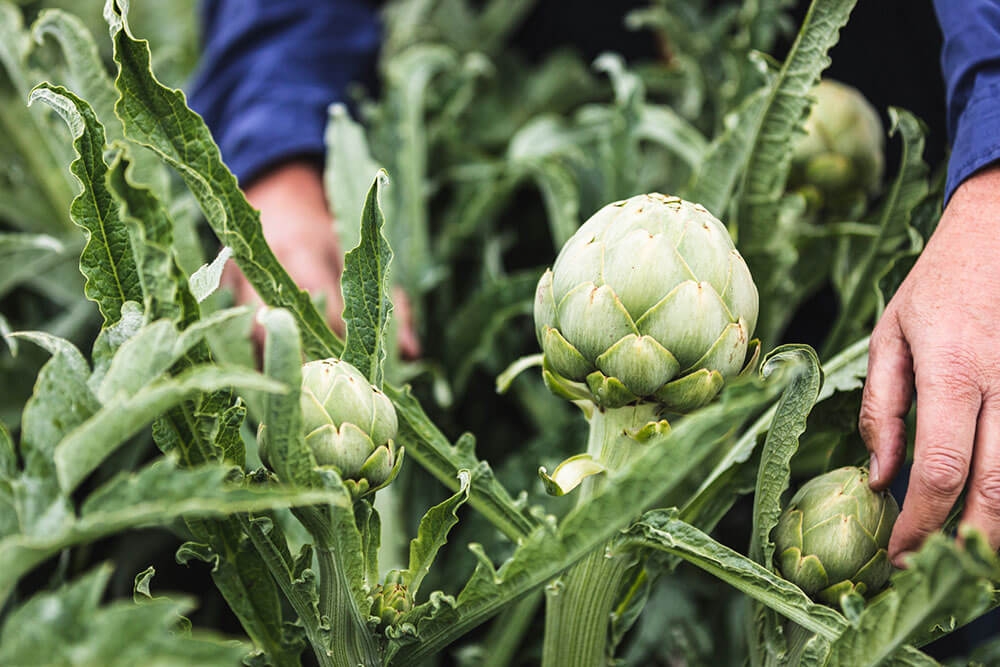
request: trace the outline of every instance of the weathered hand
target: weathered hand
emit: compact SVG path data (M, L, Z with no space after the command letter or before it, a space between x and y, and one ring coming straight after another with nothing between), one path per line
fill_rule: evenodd
M325 197L320 173L312 164L301 161L282 164L254 182L244 191L248 200L260 212L264 236L278 259L299 286L313 294L322 294L325 298L327 319L332 329L342 336L344 332L343 307L340 279L343 266L343 255ZM420 353L419 341L415 333L408 301L402 291L394 293L395 314L399 322L398 344L403 358L416 358ZM253 288L233 262L226 266L223 282L234 290L237 303L260 303L259 298ZM262 343L262 331L258 326L253 333L256 342Z
M902 555L920 547L925 537L942 526L961 491L967 490L963 520L985 532L994 548L1000 547L1000 349L995 318L1000 292L1000 168L990 168L968 179L954 193L931 240L889 305L871 336L868 372L859 421L861 433L871 453L871 487L886 488L903 464L906 451L905 419L915 390L917 399L915 454L907 494L889 545L889 555L898 566Z

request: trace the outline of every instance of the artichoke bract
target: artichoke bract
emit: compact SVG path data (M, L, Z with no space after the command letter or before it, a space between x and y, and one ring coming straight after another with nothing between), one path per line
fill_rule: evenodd
M863 596L873 595L885 585L893 569L888 557L887 548L893 525L899 513L899 506L888 492L875 492L868 487L868 470L855 467L844 467L821 475L805 483L793 497L781 516L773 534L776 566L784 577L796 584L812 597L832 605L838 604L842 595L855 591Z
M884 132L878 113L860 92L854 88L825 78L811 91L816 101L804 125L806 134L797 140L793 152L790 185L802 191L814 204L839 212L846 212L863 205L869 195L876 193L881 183L884 166Z
M758 294L749 270L722 223L700 205L654 192L610 204L595 213L565 244L551 269L545 272L537 286L534 310L536 334L544 353L544 373L547 384L555 392L571 399L588 398L603 408L615 408L639 401L658 402L671 412L687 412L707 403L719 392L725 381L742 370L758 312Z
M335 469L354 496L361 496L383 487L394 478L401 460L394 441L398 427L397 415L389 398L372 385L362 373L349 363L336 359L323 359L303 364L300 403L304 439L319 466ZM262 431L262 453L266 455L266 431Z

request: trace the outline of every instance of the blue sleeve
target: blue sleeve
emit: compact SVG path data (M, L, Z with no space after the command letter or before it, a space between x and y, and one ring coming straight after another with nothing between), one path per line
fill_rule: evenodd
M376 11L364 0L202 0L203 52L199 68L188 94L191 107L202 115L220 147L223 158L242 183L246 184L271 166L296 156L318 158L324 153L324 134L329 104L344 101L348 85L362 80L370 73L381 37Z
M945 201L949 199L958 185L974 173L1000 158L1000 0L934 0L935 9L944 37L941 60L946 90L948 133L952 148L946 184Z

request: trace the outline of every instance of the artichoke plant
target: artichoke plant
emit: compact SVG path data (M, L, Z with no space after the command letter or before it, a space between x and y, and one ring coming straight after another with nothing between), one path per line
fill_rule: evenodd
M795 143L789 184L803 193L815 208L825 208L838 213L857 212L872 194L876 193L881 183L884 166L884 132L878 113L856 88L825 78L815 88L812 93L816 101L804 125L806 134Z
M742 370L758 314L758 294L749 270L722 223L701 206L675 197L652 193L609 204L592 216L565 244L551 269L545 272L537 286L534 310L536 334L544 353L544 376L554 392L572 399L588 398L603 408L615 408L639 401L657 402L672 412L687 412L709 402L728 379Z
M793 497L781 516L773 534L776 565L784 577L796 584L812 597L830 604L837 604L843 595L854 591L864 596L869 596L879 591L886 583L893 569L887 554L889 538L900 508L888 492L875 492L868 487L868 470L855 467L844 467L819 476L804 484Z
M300 402L304 440L319 466L333 468L356 497L383 488L396 476L401 459L394 440L398 427L397 415L391 401L351 364L337 359L323 359L303 364ZM266 430L262 430L259 436L263 458L267 456Z

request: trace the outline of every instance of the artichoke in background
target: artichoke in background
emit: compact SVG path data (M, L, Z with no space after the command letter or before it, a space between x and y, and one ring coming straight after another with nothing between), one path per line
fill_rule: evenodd
M398 427L397 415L391 401L351 364L337 359L323 359L303 364L300 400L303 436L318 465L335 469L353 494L358 497L382 488L394 478L401 462L401 451L397 451L394 440ZM259 434L262 457L267 464L267 444L266 429L262 428Z
M869 487L867 470L855 467L843 467L813 478L800 488L784 511L773 533L776 566L785 578L796 584L812 597L830 604L838 604L842 595L855 591L864 596L871 596L884 586L893 570L886 550L893 525L899 513L899 508L894 498L887 492L875 492Z
M869 196L876 194L881 184L884 167L884 131L879 115L862 94L853 87L824 78L811 93L817 99L804 125L805 133L794 145L789 185L803 194L814 210L824 209L832 213L844 215L860 214Z
M534 311L536 333L544 354L544 375L554 392L572 399L588 398L603 408L620 407L640 400L661 403L668 411L687 412L707 403L718 393L726 380L742 370L758 312L758 294L749 271L723 224L700 205L654 192L609 204L592 216L564 245L552 269L545 272L537 286Z

